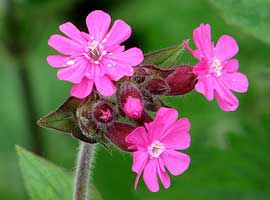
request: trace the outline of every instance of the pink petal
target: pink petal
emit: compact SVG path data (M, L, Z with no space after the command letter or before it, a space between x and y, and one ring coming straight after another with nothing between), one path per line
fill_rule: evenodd
M216 45L215 50L215 54L221 62L223 62L228 60L237 54L238 50L238 46L236 41L235 40L235 39L230 36L226 35L222 35L224 36L221 36Z
M119 19L115 21L112 27L106 37L106 42L104 42L104 48L106 49L109 47L116 45L118 45L125 41L130 37L131 33L131 27L126 23L122 20L119 20Z
M76 84L81 82L82 79L88 70L88 66L90 65L86 62L82 62L77 65L75 65L61 69L58 71L57 76L59 80L65 80Z
M239 64L237 59L232 59L228 61L223 64L223 68L228 72L236 72L238 70Z
M158 174L163 185L166 189L170 187L170 178L167 172L165 171L164 166L162 159L158 159L158 162L159 166L157 168Z
M138 173L135 179L134 186L135 191L136 190L140 177L142 172L140 173Z
M125 103L124 102L123 109L124 113L129 117L133 119L140 119L143 113L144 109L142 100L140 98L136 98L129 96L128 96Z
M200 93L204 95L208 101L212 101L214 96L214 82L215 84L213 77L209 76L210 77L202 76L200 77L199 78L197 84L195 86L195 90Z
M149 144L148 135L144 127L140 126L142 127L139 127L132 131L125 139L125 140L127 143L139 145L139 146L147 148L147 147Z
M67 63L71 58L66 56L56 55L51 55L47 57L47 60L48 64L52 66L53 67L65 67L65 66Z
M91 93L93 85L93 81L86 78L82 78L84 79L78 84L75 84L71 89L71 96L78 97L76 98L81 98L81 99L86 97Z
M135 173L140 173L144 168L149 156L147 151L143 152L137 151L133 153L133 160L132 171L137 172Z
M133 153L133 160L132 171L136 172L137 174L136 179L134 185L135 190L137 187L138 182L142 172L147 162L148 158L149 157L147 152L140 152L138 151Z
M203 59L193 68L192 73L193 73L198 76L204 76L208 74L210 67L208 63L205 59Z
M231 94L232 97L228 98L222 98L217 92L216 96L218 104L222 110L227 111L227 112L230 111L235 111L238 107L239 103L237 98L233 95Z
M161 142L164 144L166 149L175 149L180 150L188 148L190 145L190 136L189 132L190 128L190 123L188 119L186 118L182 118L176 122L167 130L165 135L164 138L162 138Z
M74 41L75 41L83 45L87 43L87 39L86 41L82 36L81 33L72 23L68 22L66 23L65 23L59 26L60 31L64 33L66 35L71 39Z
M163 136L163 135L168 128L175 123L176 119L177 121L178 114L177 110L176 110L172 108L167 108L161 107L158 111L157 113L154 121L149 123L147 129L149 133L150 136L149 137L151 141L158 140L160 140Z
M214 49L211 39L211 28L209 24L201 24L200 26L193 31L193 38L196 46L198 50L197 54L199 54L200 53L204 58L208 60L212 60L213 56L213 47Z
M87 16L86 21L90 37L91 36L93 36L96 41L101 42L105 36L108 31L110 24L111 20L110 15L102 11L98 10L92 12Z
M178 113L176 109L170 108L161 107L158 111L156 115L155 121L158 122L165 122L166 126L166 127L170 127L177 119L178 117Z
M110 67L108 67L106 68L107 74L110 78L112 80L117 81L121 79L123 77L127 76L131 77L134 73L134 69L131 66L127 65L126 66L120 65L117 64L117 65Z
M123 52L117 53L115 53L109 54L105 57L114 61L120 65L120 64L125 65L129 65L134 66L138 65L143 61L144 57L142 51L138 48L132 48Z
M222 76L222 78L225 83L228 87L228 88L237 92L242 93L246 92L248 88L248 80L246 76L246 75L243 74L238 72L234 72L236 73L227 73Z
M76 55L80 54L84 51L84 47L76 42L60 35L55 35L57 34L53 35L49 38L48 45L56 50L61 53L68 55Z
M100 94L102 94L104 96L110 96L116 92L116 88L110 79L105 75L101 77L98 75L96 75L95 78L95 84L96 88Z
M189 156L183 153L171 150L166 150L161 154L161 158L163 159L165 165L170 172L172 174L176 176L181 174L188 168L190 163L190 159Z
M90 38L89 33L81 32L80 34L82 38L86 41L89 41Z
M190 49L192 48L190 47L187 41L183 41L182 44L193 56L199 60L201 60L200 52L197 50Z
M99 79L104 76L106 71L105 72L105 67L100 64L93 64L89 69L89 74L91 78L92 79L99 78Z
M157 192L159 189L159 187L157 175L157 167L156 159L150 159L147 163L144 170L143 177L145 183L148 188L151 192Z
M230 92L229 88L226 88L226 87L222 81L219 81L219 83L215 85L216 87L215 95L217 99L217 102L222 110L227 111L232 111L236 110L239 104L238 99Z
M107 52L120 53L124 51L125 50L125 46L117 44L116 45L109 47L106 48L106 50Z

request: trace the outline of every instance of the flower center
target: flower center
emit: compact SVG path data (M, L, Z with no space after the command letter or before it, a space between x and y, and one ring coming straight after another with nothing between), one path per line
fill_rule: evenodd
M106 120L104 121L109 121L112 117L112 113L110 109L108 107L106 111L105 110L101 110L102 114L100 117L100 118Z
M158 141L154 141L148 148L148 151L152 158L157 158L162 154L165 149L164 145Z
M217 77L221 76L222 73L221 73L223 66L222 66L220 61L219 59L215 57L213 60L213 62L211 66L211 72L213 72Z
M96 63L96 61L97 63L99 59L100 61L101 56L106 54L106 51L101 51L101 50L103 46L96 41L94 39L85 49L85 51L84 56L88 59Z
M98 42L94 41L89 47L89 51L88 54L91 59L95 61L99 59L100 55L100 53L98 49Z

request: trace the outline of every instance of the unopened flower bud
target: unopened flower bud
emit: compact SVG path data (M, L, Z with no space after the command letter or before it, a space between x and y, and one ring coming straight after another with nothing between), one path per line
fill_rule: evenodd
M96 141L96 130L97 128L95 122L93 121L91 111L95 101L97 100L97 95L94 93L89 96L82 102L80 104L77 108L76 113L77 122L80 129L84 136L93 140L94 141Z
M124 114L133 119L137 119L141 117L142 114L144 109L143 104L143 100L141 91L133 84L129 82L128 82L124 84L120 90L119 95L119 103Z
M106 135L114 145L121 149L125 151L133 151L129 149L127 148L132 144L127 143L125 140L126 136L133 131L136 127L133 126L129 124L120 122L114 122L112 125L107 128L107 132Z
M184 65L186 66L182 66L178 67L165 79L166 81L169 86L170 90L167 95L171 96L184 94L190 92L194 87L196 83L196 77L192 72L193 67L188 66Z
M104 133L103 133L106 128L107 125L111 124L115 114L110 102L109 101L101 100L100 99L99 95L93 93L85 99L78 107L76 111L76 117L78 125L83 135L87 138L89 138L89 141L97 142L97 141L103 144L107 142L104 138Z
M140 98L129 96L128 96L124 104L123 109L126 115L131 118L135 119L139 119L141 117L143 110L143 104Z
M114 112L111 106L108 102L102 101L95 103L92 109L92 115L94 120L98 123L106 123L104 124L111 122L113 119Z
M144 105L145 109L153 112L159 111L158 110L162 105L162 104L159 98L156 96L151 95L147 92L148 93L144 92Z
M151 94L156 95L164 95L170 90L168 85L164 79L158 78L153 78L149 80L148 80L145 85L146 90Z

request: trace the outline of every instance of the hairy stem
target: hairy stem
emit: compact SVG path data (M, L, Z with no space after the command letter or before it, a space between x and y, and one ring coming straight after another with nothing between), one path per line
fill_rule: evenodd
M75 178L74 183L73 200L85 200L89 198L88 195L88 187L90 175L90 170L93 159L94 149L94 145L89 143L81 142L80 145L80 149L78 155L77 165Z

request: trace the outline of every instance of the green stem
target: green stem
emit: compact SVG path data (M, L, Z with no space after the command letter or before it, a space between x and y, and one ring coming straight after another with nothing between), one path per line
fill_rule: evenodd
M90 174L90 170L94 155L94 145L89 143L81 142L80 145L80 149L78 155L77 165L75 178L74 181L74 187L73 200L86 200L90 197L88 197L88 193Z

